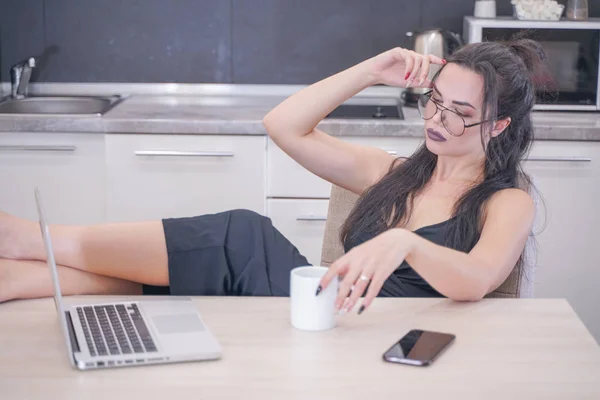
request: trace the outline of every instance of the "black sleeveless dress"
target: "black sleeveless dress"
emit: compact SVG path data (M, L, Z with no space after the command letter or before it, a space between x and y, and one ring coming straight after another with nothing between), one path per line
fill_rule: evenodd
M144 294L185 295L289 296L290 272L295 267L309 265L307 260L290 241L275 228L269 218L247 210L233 210L225 212L186 218L163 219L168 259L169 286L163 287L144 285ZM404 261L386 281L378 296L385 297L440 297L443 296L434 289ZM441 223L420 228L415 233L435 243L443 245L447 226L450 220ZM372 237L368 235L359 235L356 239L344 245L346 251Z

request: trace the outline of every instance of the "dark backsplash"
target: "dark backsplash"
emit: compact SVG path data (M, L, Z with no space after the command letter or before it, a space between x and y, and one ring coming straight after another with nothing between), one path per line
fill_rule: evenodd
M39 82L144 82L309 84L395 46L410 47L406 32L439 26L462 34L463 15L472 15L474 0L466 0L231 0L0 0L0 80L9 81L9 66L31 55L38 57L39 63L31 80ZM512 11L509 0L497 0L499 15L510 15ZM600 0L591 0L590 15L600 17Z

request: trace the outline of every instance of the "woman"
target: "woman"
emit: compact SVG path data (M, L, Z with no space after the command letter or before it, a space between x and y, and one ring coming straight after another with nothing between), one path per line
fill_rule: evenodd
M366 294L359 312L363 312L377 296L441 296L464 301L478 300L497 288L519 262L534 220L535 206L528 192L530 182L519 166L532 141L533 129L530 114L536 96L530 75L541 62L542 54L535 42L523 40L512 43L475 43L458 50L447 62L434 56L425 56L396 47L299 91L269 112L262 122L273 141L301 165L322 178L362 196L346 222L341 236L347 253L334 263L321 283L324 288L336 274L343 277L336 306L350 312L361 295ZM160 286L177 295L289 295L289 270L308 262L270 223L269 219L249 211L237 210L215 214L158 221L87 226L51 226L51 232L64 294L118 294L155 293ZM315 128L319 122L339 104L373 84L431 87L431 92L422 98L418 108L425 122L425 143L411 158L398 160L382 150L344 142ZM0 300L49 296L51 289L38 224L5 214L0 219ZM443 66L432 82L427 79L431 63Z

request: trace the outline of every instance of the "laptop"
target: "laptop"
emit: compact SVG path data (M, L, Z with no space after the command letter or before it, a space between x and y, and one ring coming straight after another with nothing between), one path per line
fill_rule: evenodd
M75 368L82 370L133 366L191 361L215 360L221 358L222 352L220 344L204 323L192 300L188 297L170 297L127 302L104 302L67 306L63 302L57 270L48 227L42 204L40 192L36 187L35 197L40 225L53 284L55 304L70 363Z

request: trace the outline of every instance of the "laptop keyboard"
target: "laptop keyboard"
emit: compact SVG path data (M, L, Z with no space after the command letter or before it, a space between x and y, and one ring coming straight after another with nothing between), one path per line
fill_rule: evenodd
M83 329L86 342L92 356L102 356L126 354L152 352L156 352L157 350L149 331L136 304L127 304L84 306L76 307L78 316Z

